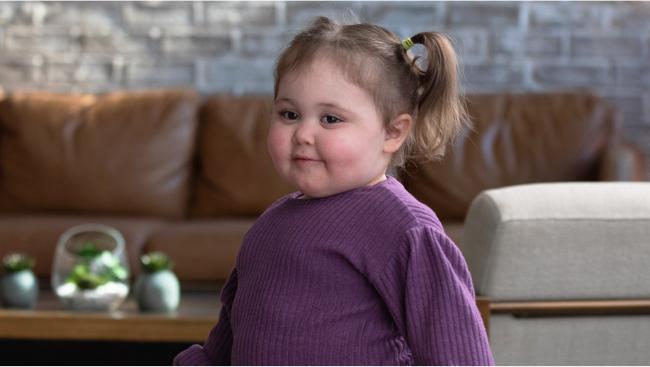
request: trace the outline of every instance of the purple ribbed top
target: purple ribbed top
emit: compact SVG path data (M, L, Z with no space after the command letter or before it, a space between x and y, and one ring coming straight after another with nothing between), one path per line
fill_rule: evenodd
M389 177L380 183L327 197L303 200L298 192L286 196L269 207L246 234L234 268L221 293L222 307L219 320L203 346L195 345L178 355L174 361L175 365L466 365L494 365L482 319L476 306L471 278L460 251L444 233L441 224L431 209L415 200L396 179Z

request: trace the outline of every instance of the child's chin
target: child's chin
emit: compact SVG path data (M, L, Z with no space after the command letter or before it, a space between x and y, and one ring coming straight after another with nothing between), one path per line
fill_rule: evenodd
M332 195L327 192L327 191L316 189L312 187L298 186L296 186L301 193L303 194L304 198L319 198L326 197Z
M336 189L321 190L307 189L309 188L301 189L299 187L299 191L303 194L304 198L322 198L327 197L341 193L349 190L334 190Z

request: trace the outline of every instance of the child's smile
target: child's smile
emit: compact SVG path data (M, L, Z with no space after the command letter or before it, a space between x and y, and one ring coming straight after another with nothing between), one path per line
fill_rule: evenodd
M386 178L384 174L391 155L383 151L386 134L380 117L370 94L348 80L335 64L323 57L314 59L312 64L286 75L280 82L275 102L268 140L269 151L277 171L283 179L295 186L307 197L324 197L364 186L372 185Z

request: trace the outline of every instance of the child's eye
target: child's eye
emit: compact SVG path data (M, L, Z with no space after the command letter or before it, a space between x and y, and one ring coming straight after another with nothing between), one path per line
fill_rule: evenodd
M320 120L323 122L329 124L338 122L342 121L340 119L334 116L330 115L326 115Z
M298 119L298 115L294 112L290 111L284 111L280 113L283 117L290 120L294 120Z

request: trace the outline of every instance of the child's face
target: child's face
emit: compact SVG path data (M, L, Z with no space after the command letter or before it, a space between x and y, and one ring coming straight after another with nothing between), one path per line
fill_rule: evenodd
M268 148L276 169L283 179L297 188L308 197L324 197L364 186L372 185L384 179L384 175L390 159L390 153L383 152L386 134L371 95L347 79L337 66L325 58L317 58L311 65L287 75L280 81L268 138Z

